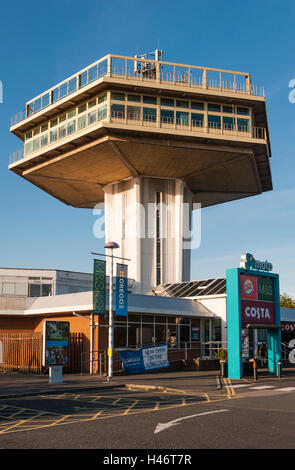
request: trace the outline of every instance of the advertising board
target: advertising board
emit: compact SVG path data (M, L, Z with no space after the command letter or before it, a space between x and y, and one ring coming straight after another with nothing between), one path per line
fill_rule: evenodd
M69 350L70 328L70 323L65 321L45 321L43 327L43 366L64 366L69 364Z

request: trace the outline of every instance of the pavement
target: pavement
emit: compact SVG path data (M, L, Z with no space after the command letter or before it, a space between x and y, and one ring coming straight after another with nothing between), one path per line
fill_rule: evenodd
M219 371L182 371L164 372L159 371L155 373L114 376L112 382L108 383L105 376L86 374L82 375L78 374L63 374L63 383L57 384L50 384L48 375L39 375L27 374L16 372L6 372L0 371L0 399L7 398L14 398L44 394L67 393L67 392L106 391L118 388L124 388L135 391L158 391L170 393L195 394L216 390L220 384L217 379ZM264 370L258 376L258 381L267 379L268 377ZM232 380L231 384L237 386L242 382L237 380ZM288 375L295 373L295 370L288 370ZM253 377L242 379L253 382Z

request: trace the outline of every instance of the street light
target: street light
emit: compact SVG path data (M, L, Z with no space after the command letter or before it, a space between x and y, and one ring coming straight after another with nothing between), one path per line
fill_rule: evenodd
M112 304L113 282L113 261L114 257L113 254L113 250L119 248L119 245L115 242L112 241L105 244L103 248L111 250L111 267L109 277L109 323L108 354L108 382L112 382L113 372L113 348L114 336L113 315Z

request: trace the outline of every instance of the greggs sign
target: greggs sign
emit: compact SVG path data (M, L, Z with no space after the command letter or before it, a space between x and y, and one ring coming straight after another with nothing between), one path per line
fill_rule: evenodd
M274 279L268 277L256 275L256 276L244 274L240 274L240 287L241 309L241 319L243 323L268 324L274 324L275 322L274 284Z

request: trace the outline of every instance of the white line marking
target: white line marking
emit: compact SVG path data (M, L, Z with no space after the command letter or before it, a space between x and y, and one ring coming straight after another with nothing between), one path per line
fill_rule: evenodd
M220 413L225 412L230 410L223 409L222 410L218 410L207 412L197 414L184 417L176 419L167 423L158 423L154 432L154 434L158 433L162 431L171 427L175 426L180 423L180 421L188 419L195 417L203 416L212 414L216 413Z
M271 385L267 386L261 386L251 387L251 390L261 390L275 388L275 386L270 386Z
M247 387L251 387L251 384L238 384L236 385L232 385L232 388L236 388Z
M274 390L277 391L287 391L285 392L294 391L295 389L295 387L287 387L285 388L279 388Z

